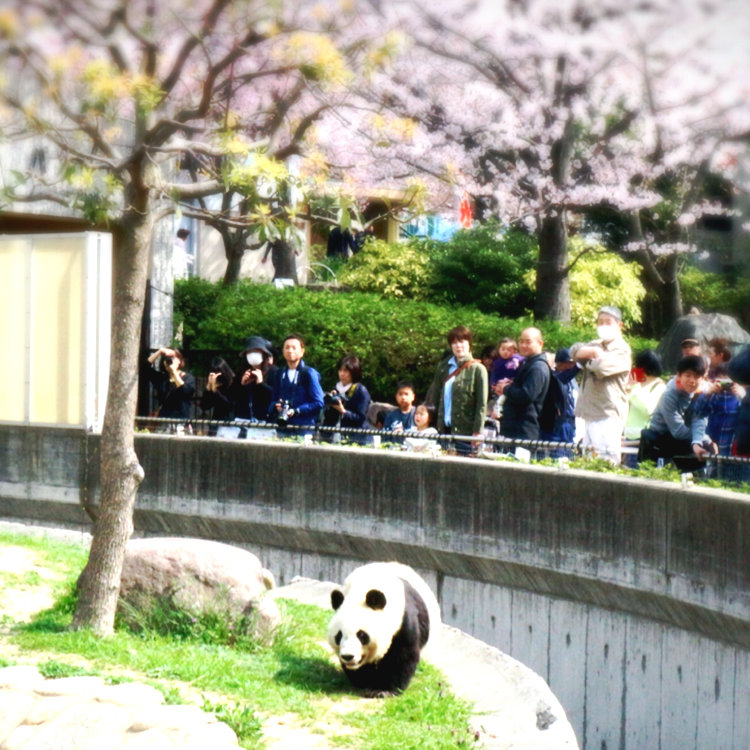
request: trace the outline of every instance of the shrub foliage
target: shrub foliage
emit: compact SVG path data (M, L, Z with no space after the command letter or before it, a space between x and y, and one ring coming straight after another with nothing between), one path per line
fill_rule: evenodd
M433 268L431 282L432 299L453 305L475 306L483 312L516 317L532 308L534 292L527 278L528 271L534 266L538 248L537 239L519 230L502 230L496 222L490 222L468 230L459 231L449 242L422 240L417 243L429 251Z
M359 252L342 265L337 278L341 284L352 290L375 293L388 298L426 299L429 294L429 281L432 274L429 255L423 248L409 243L400 243L390 244L380 239L369 239Z
M688 266L680 276L680 284L682 292L684 308L687 310L694 306L705 312L720 312L735 316L746 325L750 325L750 278L739 276L730 277L721 274L704 271L694 266Z
M191 279L176 284L175 303L175 323L183 332L183 345L186 350L208 350L222 354L233 364L247 335L261 335L278 345L291 331L302 335L306 342L306 362L321 372L324 388L331 388L336 380L336 362L348 353L359 355L363 365L364 382L375 399L392 401L398 379L411 379L415 384L418 398L422 398L430 383L437 363L447 350L446 333L457 324L467 325L474 333L474 354L485 345L495 345L504 336L517 337L522 329L532 323L528 318L511 319L485 314L472 307L447 306L409 299L385 299L376 294L357 292L312 291L301 287L286 289L244 281L231 288L198 279ZM544 322L541 326L547 348L552 350L594 337L593 327L579 328Z

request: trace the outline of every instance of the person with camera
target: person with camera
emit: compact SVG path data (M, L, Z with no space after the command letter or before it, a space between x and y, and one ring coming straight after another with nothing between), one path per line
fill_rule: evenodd
M715 365L713 372L714 377L709 379L705 387L703 409L708 418L706 433L717 444L720 456L730 456L741 404L746 394L746 389L732 380L729 374L728 363L731 357L724 362Z
M162 418L179 419L186 420L190 418L190 405L195 392L195 378L184 370L185 365L183 356L179 350L170 348L161 347L149 356L141 371L154 388L159 406L156 416ZM158 367L153 366L158 358L160 361Z
M324 395L325 408L323 418L323 425L331 427L335 426L346 428L363 428L367 426L367 415L371 401L371 397L367 389L362 383L362 373L360 361L357 356L345 356L339 362L337 366L339 380L334 389ZM346 440L362 444L371 443L371 436L353 433L345 436ZM331 440L334 433L326 430L323 434L323 439L327 441Z
M259 336L249 336L245 342L245 348L241 354L242 362L239 376L236 380L233 392L233 397L235 404L235 417L240 420L260 422L268 421L268 413L272 398L273 383L278 373L278 368L274 366L270 342ZM253 435L248 433L248 438Z
M229 422L234 418L235 406L233 395L233 387L235 378L234 373L225 360L221 357L214 357L211 361L211 368L208 374L204 390L199 403L200 407L204 414L210 413L211 421L222 421ZM217 427L213 425L209 427L209 435L217 435L221 437L236 437L239 433L238 428L229 428L222 426Z
M288 426L313 428L324 405L324 396L320 381L320 375L315 369L306 365L303 359L305 348L304 340L297 333L285 337L282 347L282 352L285 362L273 383L271 404L268 414L268 421L277 422L279 433L310 434L312 430L285 430Z

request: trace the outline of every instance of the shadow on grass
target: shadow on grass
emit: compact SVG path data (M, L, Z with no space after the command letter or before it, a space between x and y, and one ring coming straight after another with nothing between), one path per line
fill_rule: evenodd
M352 689L350 684L341 670L337 668L324 658L317 657L301 656L288 651L284 651L278 655L282 666L274 676L274 680L305 691L324 693L332 695L350 694Z
M17 625L14 629L20 631L40 633L59 633L68 630L70 626L77 599L77 595L73 584L63 595L59 597L51 608L43 610L35 614L30 622Z

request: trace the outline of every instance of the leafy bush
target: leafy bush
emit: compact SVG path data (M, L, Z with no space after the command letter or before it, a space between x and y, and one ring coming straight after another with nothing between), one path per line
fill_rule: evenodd
M419 397L423 396L431 381L438 361L448 348L445 335L454 325L465 324L473 331L475 355L486 345L496 345L503 336L518 337L522 329L533 324L529 318L508 319L482 313L472 307L448 307L420 301L383 299L379 295L354 292L313 291L300 287L280 290L273 287L244 281L230 288L193 279L176 284L176 319L192 337L184 342L186 350L209 350L223 354L232 364L247 335L262 335L278 345L288 333L299 333L306 341L306 362L321 372L324 387L332 387L336 380L336 363L344 354L354 353L362 360L365 384L375 399L392 401L398 380L408 378L414 382ZM546 322L541 324L546 348L553 350L595 337L593 325L578 327ZM207 299L211 300L210 306L200 311L200 304Z
M461 230L449 241L422 240L416 242L429 251L432 260L433 270L431 286L432 299L454 305L476 306L481 312L513 316L528 311L532 306L534 292L527 278L528 271L533 268L538 250L536 238L517 230L502 231L497 223L490 222L469 230Z
M420 247L407 243L390 244L379 239L369 239L359 253L352 257L342 266L337 278L341 284L353 290L376 293L389 298L402 298L423 299L428 296L431 272L429 255Z
M204 284L190 280L177 285L175 299L178 320L185 331L193 334L185 348L189 350L204 349L228 353L229 362L234 361L231 353L240 351L245 338L252 334L262 335L278 345L288 333L299 333L306 341L306 362L321 372L324 387L332 387L336 380L336 362L349 352L360 357L363 365L364 381L374 398L392 400L397 381L406 377L414 380L418 393L423 394L429 385L437 362L447 347L445 335L455 325L466 324L475 332L478 350L483 344L495 344L504 335L516 335L520 328L519 323L484 315L473 309L450 309L420 301L383 299L379 295L355 292L312 291L301 287L280 290L271 286L242 282L230 289L216 285L218 292L210 308L197 312L201 300L208 298Z
M733 315L746 323L750 323L750 279L741 277L728 277L721 274L704 271L694 266L688 266L680 276L680 283L683 301L683 305L686 310L694 306L705 312L719 312Z
M640 279L640 270L637 263L627 262L614 253L607 252L602 245L592 247L593 251L585 252L575 263L570 272L571 316L572 324L586 327L594 325L598 310L604 305L616 305L621 309L626 328L635 323L639 323L642 318L640 305L646 295L646 291ZM577 237L569 240L569 249L571 258L578 256L590 246L590 241ZM527 274L528 283L535 284L537 270L533 270Z
M637 263L627 262L617 255L609 252L584 254L574 266L570 275L571 305L571 322L583 325L591 324L596 318L597 311L603 306L615 304L621 309L625 325L639 323L642 318L640 305L646 294L645 288L640 280L640 268ZM571 254L577 255L585 249L585 240L581 238L573 238L570 242Z
M175 331L181 331L181 336L184 342L189 342L195 339L198 334L197 328L203 317L213 310L222 291L221 286L201 278L195 277L185 280L175 282L174 318L174 325Z

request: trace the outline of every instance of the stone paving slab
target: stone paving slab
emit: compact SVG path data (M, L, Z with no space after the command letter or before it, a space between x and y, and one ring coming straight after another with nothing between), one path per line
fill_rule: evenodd
M0 669L0 750L149 750L169 750L174 747L183 750L231 750L238 747L237 737L231 728L195 706L183 705L164 705L164 699L157 689L138 683L106 684L100 677L87 676L45 679L34 666L12 666Z

